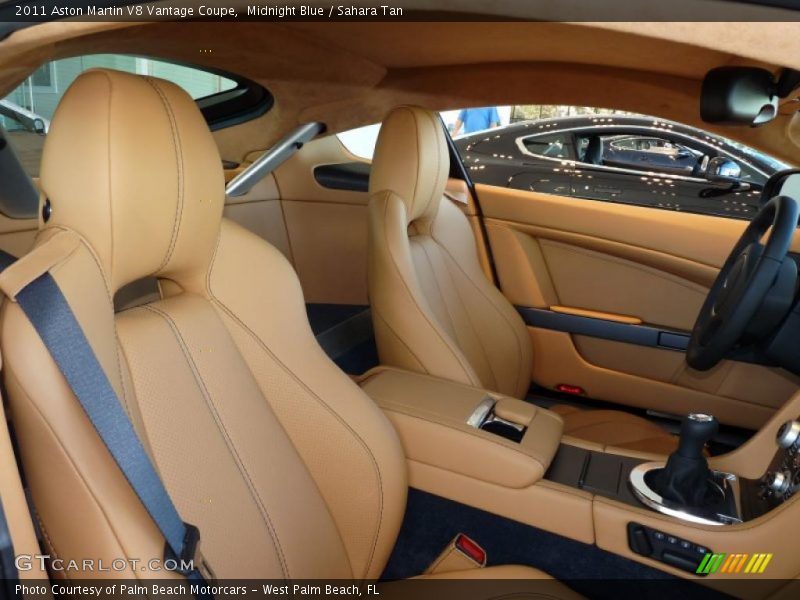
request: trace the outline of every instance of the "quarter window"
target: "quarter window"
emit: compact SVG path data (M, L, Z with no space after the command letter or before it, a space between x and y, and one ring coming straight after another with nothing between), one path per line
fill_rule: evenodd
M49 62L39 67L13 91L0 101L0 124L8 133L8 137L20 157L27 172L32 176L37 176L44 136L58 104L69 85L83 72L89 69L100 67L166 79L183 88L197 102L212 130L255 117L269 109L273 98L264 88L255 83L230 74L213 72L197 67L130 55L112 54L97 54L68 58Z

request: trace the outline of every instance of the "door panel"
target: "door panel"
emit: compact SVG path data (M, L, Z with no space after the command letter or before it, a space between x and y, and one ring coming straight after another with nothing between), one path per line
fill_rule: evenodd
M361 185L359 190L339 189L323 186L315 175L315 169L322 166L365 162L347 151L334 134L308 143L289 160L280 166L274 173L280 195L291 254L308 303L367 305L366 261L367 245L367 212L368 194Z
M293 263L282 207L277 187L274 177L270 174L260 181L245 195L234 197L226 197L224 216L263 238L282 252Z
M560 305L571 307L591 308L598 311L635 317L646 323L681 330L689 330L706 296L707 289L686 279L634 261L574 245L541 238L540 245Z
M357 189L338 189L324 185L326 178L314 176L320 166L360 164L364 162L348 152L335 136L328 136L310 142L243 196L226 198L225 216L254 232L279 249L293 265L301 282L306 302L316 304L367 305L366 267L367 237L367 209L368 195L361 180ZM229 180L242 168L226 172ZM348 181L340 176L336 178L337 185ZM260 153L253 153L253 160Z
M689 331L715 275L746 225L745 221L563 197L481 185L477 187L501 287L514 305L539 308L562 307L610 313L664 329ZM581 386L591 397L678 415L695 409L715 413L723 423L753 428L760 426L797 388L800 379L778 369L737 361L725 361L707 373L688 368L682 352L530 327L534 348L534 381L548 388L564 383Z

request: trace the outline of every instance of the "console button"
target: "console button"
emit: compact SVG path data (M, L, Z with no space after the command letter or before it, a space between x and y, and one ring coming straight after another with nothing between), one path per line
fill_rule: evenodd
M683 555L675 553L669 550L665 550L662 554L662 558L663 562L671 566L690 572L694 573L697 569L699 563L695 560L693 560Z
M646 556L651 556L653 552L652 546L645 530L643 527L634 527L631 532L630 544L633 550L637 553Z
M662 562L672 567L694 573L706 554L710 552L707 548L694 543L660 531L652 529L639 523L629 522L627 525L628 541L630 549L637 554Z

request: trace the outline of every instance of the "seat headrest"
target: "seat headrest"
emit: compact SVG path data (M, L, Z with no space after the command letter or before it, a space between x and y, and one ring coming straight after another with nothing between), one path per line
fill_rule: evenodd
M206 123L194 101L179 87L164 80L97 68L81 74L68 89L54 115L43 153L40 183L43 196L51 205L51 216L41 227L65 227L76 231L94 248L114 293L128 282L154 275L174 280L186 288L205 277L218 236L224 202L224 177L219 153Z
M441 121L436 113L415 106L401 106L392 110L383 122L378 138L371 168L369 190L371 194L389 191L398 196L405 204L408 223L419 220L430 222L435 216L445 189L450 167L448 149Z

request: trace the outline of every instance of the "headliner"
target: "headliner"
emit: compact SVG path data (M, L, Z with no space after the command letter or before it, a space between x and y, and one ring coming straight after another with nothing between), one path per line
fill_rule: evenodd
M794 163L800 136L796 102L785 103L782 116L763 128L710 127L699 120L698 97L702 76L712 67L730 64L754 64L777 70L779 65L800 68L800 37L797 23L705 23L391 22L240 22L84 23L60 21L37 25L16 32L0 44L0 96L14 87L43 61L74 55L101 52L121 52L148 55L229 70L264 84L276 98L272 111L253 121L214 133L224 158L241 162L249 153L265 148L302 121L321 120L334 132L378 121L396 104L415 103L434 109L493 104L570 104L616 108L667 118L719 132ZM200 54L200 48L211 48L213 52Z

